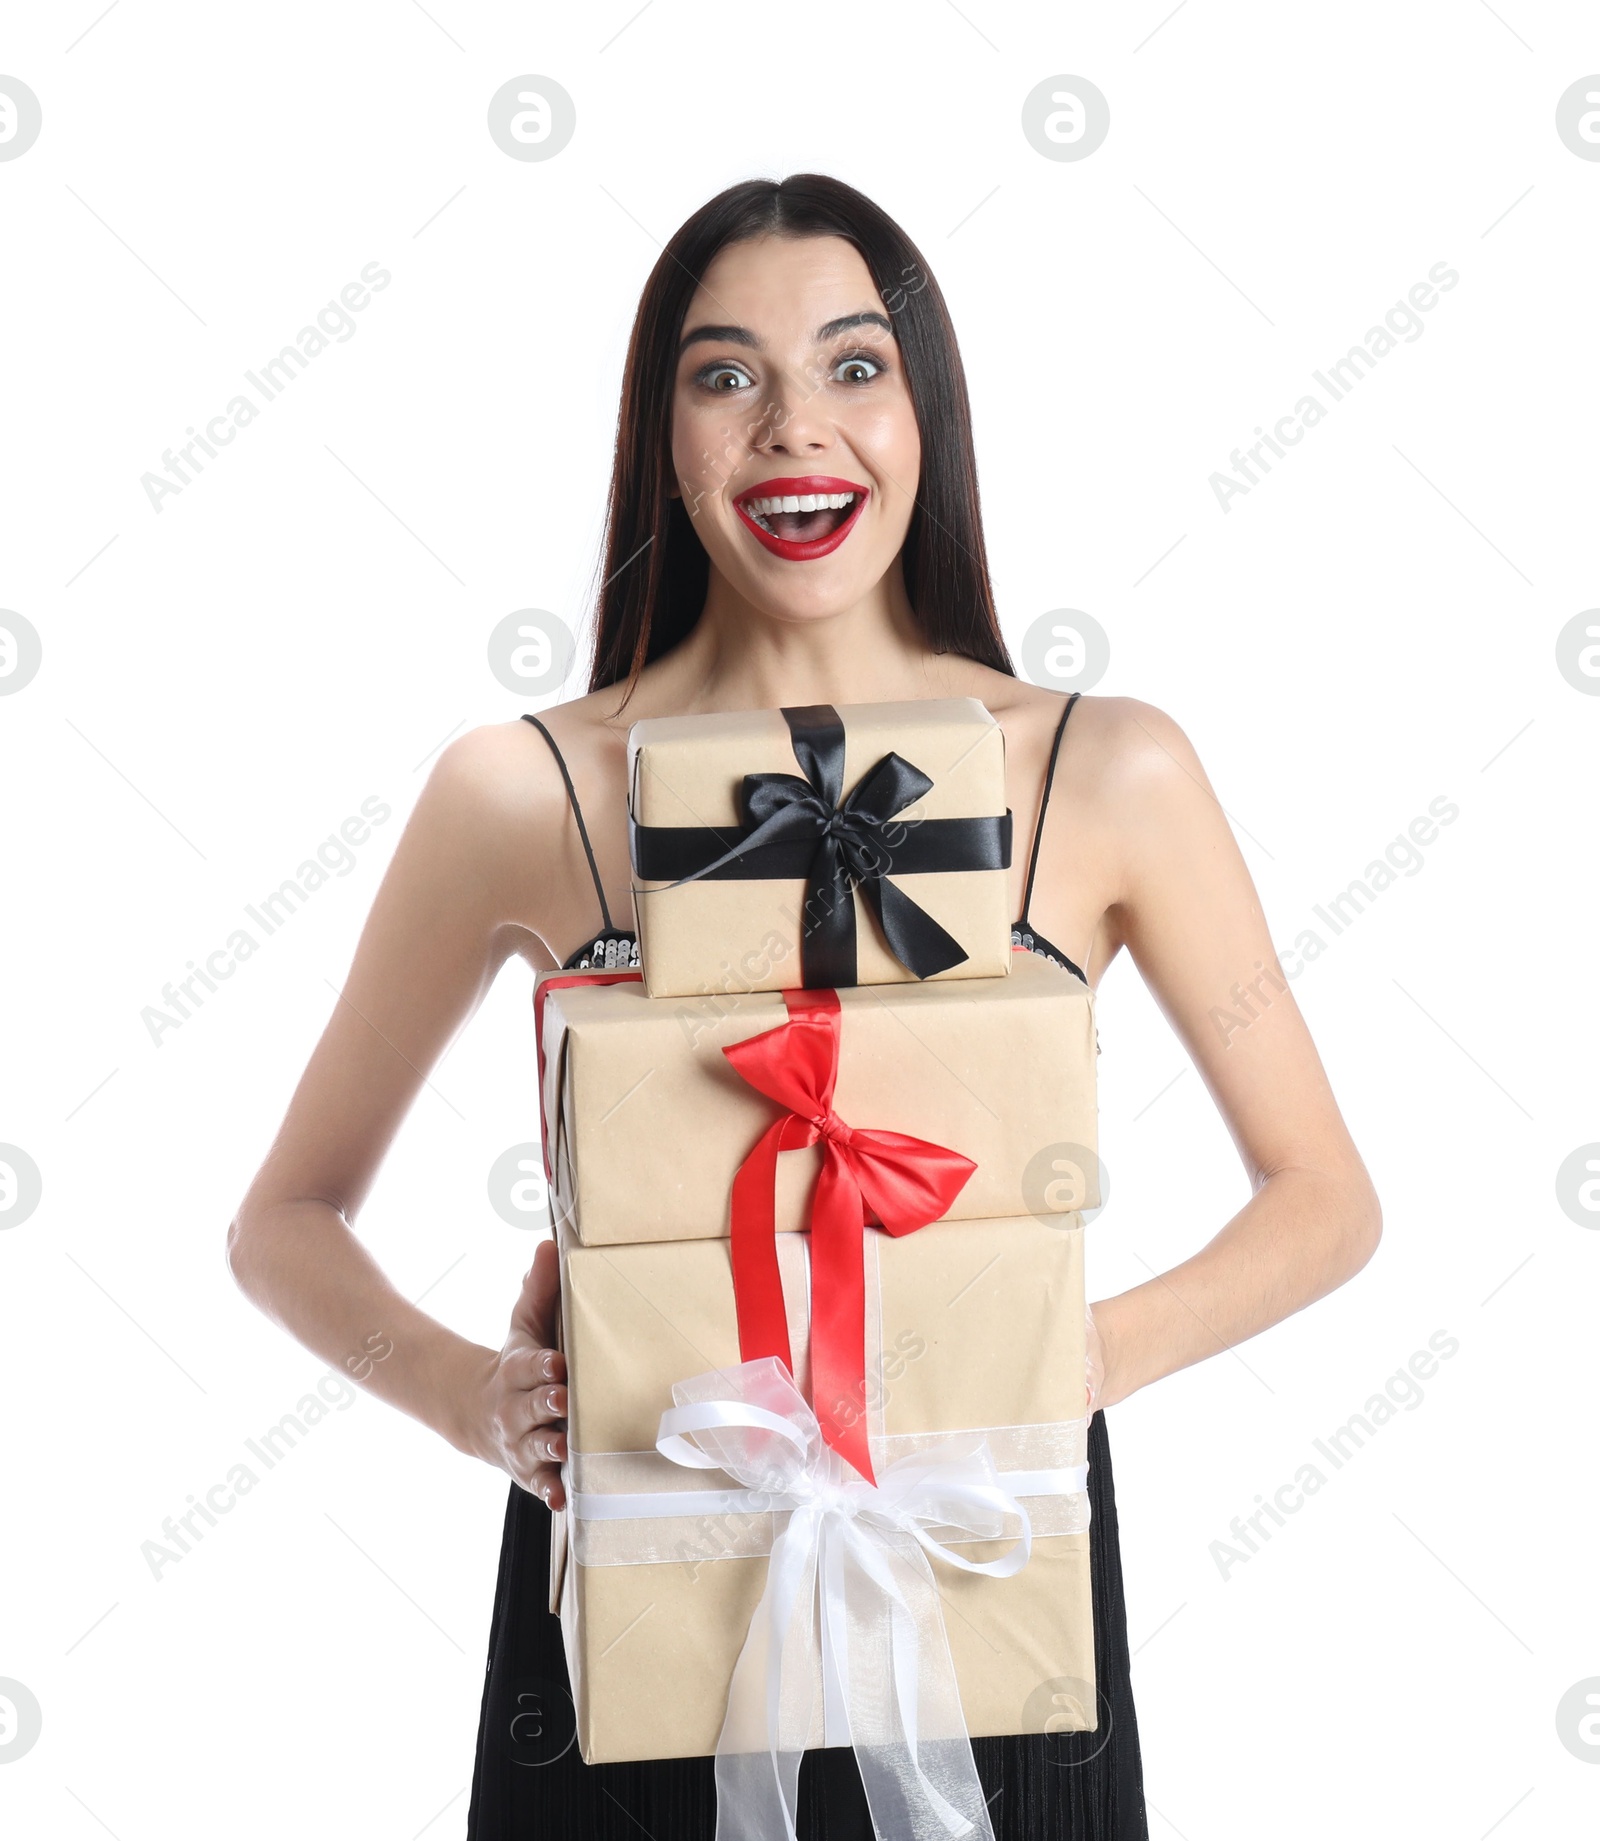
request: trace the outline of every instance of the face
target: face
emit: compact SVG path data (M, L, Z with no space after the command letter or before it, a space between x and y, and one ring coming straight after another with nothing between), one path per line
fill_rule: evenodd
M767 237L728 246L712 262L684 317L673 397L672 459L675 482L715 570L748 601L781 620L808 621L839 613L868 597L894 566L906 536L920 472L920 437L891 322L859 251L844 238Z

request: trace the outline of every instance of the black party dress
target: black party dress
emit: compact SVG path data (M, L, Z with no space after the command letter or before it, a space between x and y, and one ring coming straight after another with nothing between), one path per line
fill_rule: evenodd
M714 1841L716 1802L713 1757L585 1765L579 1752L559 1619L548 1609L551 1510L513 1481L506 1509L468 1822L468 1841ZM1137 1726L1132 1692L1113 1474L1103 1414L1096 1412L1088 1425L1089 1546L1099 1724L1096 1731L974 1738L971 1746L997 1841L1149 1841ZM869 1811L852 1748L838 1745L804 1752L799 1775L798 1841L874 1841ZM604 926L565 962L570 970L638 967L636 937L613 927L567 764L545 726L529 715L555 752L594 880ZM1013 947L1029 950L1083 977L1081 969L1032 929L1027 920L1045 813L1073 693L1056 730L1031 850L1022 917L1013 929Z

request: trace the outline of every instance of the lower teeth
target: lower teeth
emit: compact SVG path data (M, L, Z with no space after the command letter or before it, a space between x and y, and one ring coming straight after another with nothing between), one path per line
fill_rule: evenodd
M771 535L779 535L764 515L750 513L750 517L762 530ZM837 530L853 507L845 507L843 516L836 520L832 528Z

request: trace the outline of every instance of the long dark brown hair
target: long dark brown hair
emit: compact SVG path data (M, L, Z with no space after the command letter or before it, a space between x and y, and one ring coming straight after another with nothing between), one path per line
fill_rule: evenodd
M983 538L968 395L954 328L939 288L919 251L899 226L863 193L825 174L798 174L782 180L749 180L722 191L693 213L667 243L646 281L631 334L624 374L599 586L590 679L590 691L621 683L688 635L704 607L710 563L682 497L669 496L671 419L678 342L689 302L717 253L730 244L766 235L845 237L858 249L895 326L901 361L922 439L921 474L901 558L907 594L928 647L1014 673L996 615Z

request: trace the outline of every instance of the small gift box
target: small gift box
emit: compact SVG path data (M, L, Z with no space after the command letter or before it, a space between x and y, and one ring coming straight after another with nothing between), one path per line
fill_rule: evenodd
M815 1066L809 1114L867 1134L909 1134L975 1166L934 1219L1063 1214L1098 1206L1094 993L1080 978L1031 954L1020 953L1009 978L847 988L831 993L760 993L716 1002L651 998L634 974L548 974L535 991L547 1162L555 1213L567 1232L586 1245L727 1236L735 1177L757 1143L793 1101L807 1114L805 1093L780 1096L750 1079L748 1043L794 1020L803 999L835 1006L828 1024L833 1055ZM796 1130L777 1160L775 1222L782 1233L804 1227L823 1151L820 1135Z
M630 838L641 965L653 997L1004 976L1009 968L1008 868L1011 858L1011 816L1005 804L1004 733L980 701L962 698L843 706L823 705L640 720L629 734Z
M807 1408L826 1292L811 1279L812 1234L776 1237L791 1360L742 1360L729 1241L594 1247L563 1241L561 1323L570 1387L562 1537L552 1545L552 1602L559 1605L582 1756L589 1763L716 1754L719 1801L737 1800L759 1832L784 1832L771 1802L807 1747L854 1742L873 1806L902 1792L924 1811L952 1805L973 1821L970 1736L1092 1729L1097 1724L1088 1540L1082 1222L1075 1216L938 1223L902 1238L864 1231L866 1386L856 1409L872 1451L873 1481L854 1473L824 1440ZM929 1833L909 1816L892 1833Z

